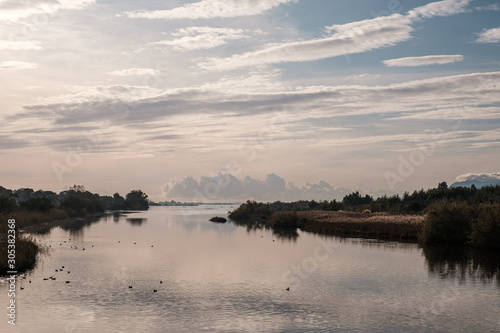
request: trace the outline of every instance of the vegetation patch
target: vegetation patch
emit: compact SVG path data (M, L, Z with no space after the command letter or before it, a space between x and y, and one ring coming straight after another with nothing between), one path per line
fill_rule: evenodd
M211 218L210 220L211 222L222 223L226 223L227 221L227 219L225 218L216 216L216 217Z

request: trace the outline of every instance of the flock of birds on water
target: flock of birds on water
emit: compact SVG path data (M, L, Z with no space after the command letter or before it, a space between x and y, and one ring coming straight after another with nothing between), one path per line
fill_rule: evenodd
M64 265L59 268L55 269L55 273L57 273L66 272L68 275L72 272L68 270L65 271L65 267ZM52 276L46 277L43 278L43 281L56 281L57 279L58 278L53 275ZM27 280L28 273L24 273L19 276L24 280ZM74 245L70 245L70 249L73 249L78 250L78 246ZM63 241L58 245L63 246L63 243L67 244L67 241ZM66 284L70 284L71 282L72 281L66 280L65 281ZM129 285L127 289L133 289L133 286ZM153 292L156 293L158 292L158 289L153 289ZM25 288L21 286L19 290L24 290ZM85 247L82 247L81 250L85 252ZM161 279L158 283L163 284L163 282ZM28 280L29 284L33 282L30 280ZM137 245L136 241L133 245ZM49 245L50 249L53 245ZM94 248L94 245L91 245L92 248ZM122 241L118 241L119 244ZM155 247L152 244L151 247ZM68 240L71 241L71 239Z
M48 278L43 278L44 281L49 281L47 280L55 281L58 279L57 278L53 276L49 276ZM61 268L55 269L55 273L60 273L64 271L65 267L66 266L61 266ZM21 275L22 279L26 280L27 276L27 273L25 273ZM78 250L78 247L75 245L71 245L70 248L73 249ZM159 289L153 289L153 293L157 293ZM133 289L133 286L129 285L127 289ZM66 284L70 284L70 283L69 279L65 281ZM63 241L65 242L58 244L62 247L63 243L67 243L67 241ZM85 252L85 247L82 247L81 250ZM66 270L67 274L68 274L72 273L68 270L67 271ZM163 281L160 280L159 283L163 285ZM23 288L21 285L20 290L24 290L24 286ZM287 291L290 291L290 287L286 288ZM137 245L136 241L132 244ZM30 285L31 284L32 280L29 280ZM91 245L92 248L94 248L94 245ZM274 238L272 242L275 242ZM118 241L119 244L122 241ZM49 247L53 247L50 244ZM151 247L155 247L152 244ZM71 241L71 238L68 240Z

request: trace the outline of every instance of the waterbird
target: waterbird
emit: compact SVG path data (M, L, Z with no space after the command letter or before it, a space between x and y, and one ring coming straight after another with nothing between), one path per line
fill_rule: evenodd
M134 287L130 286L129 285L129 289L132 289Z
M66 266L62 266L63 270L65 267Z
M20 287L20 290L24 290L24 288L22 287Z
M160 281L160 285L161 284L164 282Z
M31 283L31 280L29 280L29 283Z
M55 271L56 272L58 272L57 268Z
M66 284L69 284L70 282L71 281L66 281Z
M43 280L48 280L48 278L43 278Z
M289 287L285 290L289 291L291 289Z
M84 250L85 250L85 248L81 249Z
M66 272L69 274L70 272L71 271Z
M158 291L155 289L154 292L155 293Z

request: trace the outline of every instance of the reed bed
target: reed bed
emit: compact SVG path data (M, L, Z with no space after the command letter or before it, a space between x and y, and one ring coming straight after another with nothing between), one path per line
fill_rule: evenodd
M380 239L406 241L417 241L420 233L424 224L424 217L416 215L393 215L385 213L336 212L314 211L305 211L301 212L297 212L299 223L298 227L302 230L321 234L325 234L349 237L375 238Z

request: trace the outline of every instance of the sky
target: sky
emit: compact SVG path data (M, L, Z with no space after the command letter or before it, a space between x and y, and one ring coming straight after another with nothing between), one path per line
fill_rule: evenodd
M337 199L355 189L375 196L436 187L440 181L453 182L483 175L500 179L500 3L492 0L450 0L438 1L408 0L200 0L191 1L67 0L0 0L0 185L10 189L29 188L60 191L77 183L99 194L126 193L136 188L145 191L153 200L218 201L257 199L262 200Z

